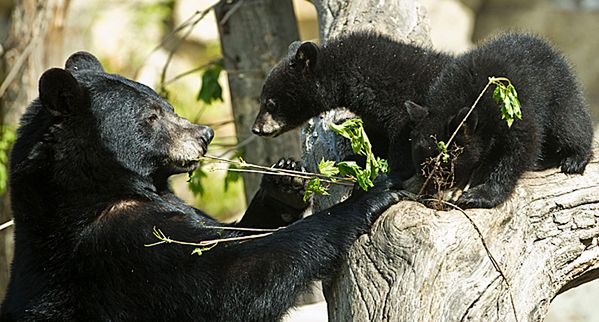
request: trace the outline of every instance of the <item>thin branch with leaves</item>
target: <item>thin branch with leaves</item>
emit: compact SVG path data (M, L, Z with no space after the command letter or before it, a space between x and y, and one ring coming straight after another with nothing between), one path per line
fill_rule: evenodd
M433 163L434 165L432 169L429 173L418 194L423 194L431 180L439 170L442 162L446 163L450 159L447 150L465 123L476 107L478 103L491 85L496 85L493 95L494 100L500 105L501 109L502 119L506 120L508 127L511 127L515 119L521 119L522 117L520 106L516 90L509 79L505 77L489 77L487 83L474 102L471 106L467 113L453 132L447 142L439 141L437 145L439 153L434 159Z

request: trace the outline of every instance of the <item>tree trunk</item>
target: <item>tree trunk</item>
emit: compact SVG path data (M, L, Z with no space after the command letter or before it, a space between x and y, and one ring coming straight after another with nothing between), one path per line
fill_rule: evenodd
M222 50L228 77L238 142L253 140L243 147L245 161L257 164L274 164L280 157L293 157L299 160L300 154L299 131L293 131L272 139L266 139L253 135L250 129L259 110L259 99L262 85L267 74L274 65L287 54L287 49L290 43L299 39L299 35L291 0L253 0L251 1L235 1L231 3L224 1L215 9L219 30ZM248 202L257 191L261 178L255 175L243 175L246 198Z
M0 77L2 81L0 87L0 110L1 124L5 126L16 127L20 116L31 100L37 97L37 81L42 72L50 66L61 65L63 27L69 2L68 0L23 0L17 2L12 12L10 28L7 40L2 44L3 52L0 61ZM3 297L9 278L9 270L13 252L13 228L8 228L0 232L0 301ZM8 192L1 197L0 212L0 224L6 222L12 217L9 204Z

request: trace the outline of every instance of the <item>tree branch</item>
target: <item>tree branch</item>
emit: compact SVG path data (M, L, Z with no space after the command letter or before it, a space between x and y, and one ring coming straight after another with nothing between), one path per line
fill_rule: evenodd
M459 210L437 211L411 201L399 202L376 222L370 234L363 236L354 246L333 287L333 308L329 307L330 321L340 321L369 319L378 321L465 320L514 321L514 305L518 321L542 320L552 299L562 291L599 277L599 157L599 147L595 146L594 158L588 166L584 175L566 175L555 169L526 173L507 202L495 209L474 209L465 211L477 227L508 280L514 299L510 301L510 288L504 283L471 223Z

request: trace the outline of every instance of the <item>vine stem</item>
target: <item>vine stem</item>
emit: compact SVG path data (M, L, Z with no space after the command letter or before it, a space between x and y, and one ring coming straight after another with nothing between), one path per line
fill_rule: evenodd
M268 174L293 176L306 179L310 179L313 177L317 177L324 180L320 181L336 184L349 186L353 186L352 180L347 178L331 176L330 177L320 174L300 171L276 168L251 164L243 161L230 160L221 157L206 155L199 160L203 159L222 162L236 165L245 168L254 168L252 169L227 169L230 171L244 172ZM245 171L238 171L240 170L247 170Z

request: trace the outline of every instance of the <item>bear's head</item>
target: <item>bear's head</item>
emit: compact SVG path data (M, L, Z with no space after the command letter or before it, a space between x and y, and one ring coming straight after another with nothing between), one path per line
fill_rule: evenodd
M198 159L204 155L214 132L208 127L193 124L175 114L173 107L147 86L117 75L106 73L97 58L87 52L78 52L68 58L65 69L55 68L46 71L41 77L39 83L39 99L33 102L23 117L11 161L12 174L17 177L40 168L50 173L53 184L72 185L75 180L94 182L118 181L133 177L156 184L166 184L166 179L172 174L193 171L198 165Z
M276 65L268 75L263 86L260 99L260 110L251 131L257 135L274 137L298 127L311 118L317 115L324 110L324 94L321 84L323 71L319 46L311 42L300 43L296 41L289 46L288 56Z
M451 142L450 146L446 147L450 157L445 163L442 159L441 167L446 173L453 172L452 182L447 182L444 188L457 185L463 185L468 182L453 182L453 179L467 179L479 162L481 150L481 146L475 133L478 125L478 115L475 110L470 114L464 123L462 123L470 108L466 107L462 108L458 112L448 116L438 110L407 101L405 107L412 125L412 130L410 135L412 159L414 167L418 169L417 176L428 176L428 172L432 167L432 162L441 152L440 142L447 143L457 129L461 125ZM417 192L421 187L407 187L408 190ZM432 185L428 184L426 193L433 193ZM411 183L423 184L423 180L415 180Z

